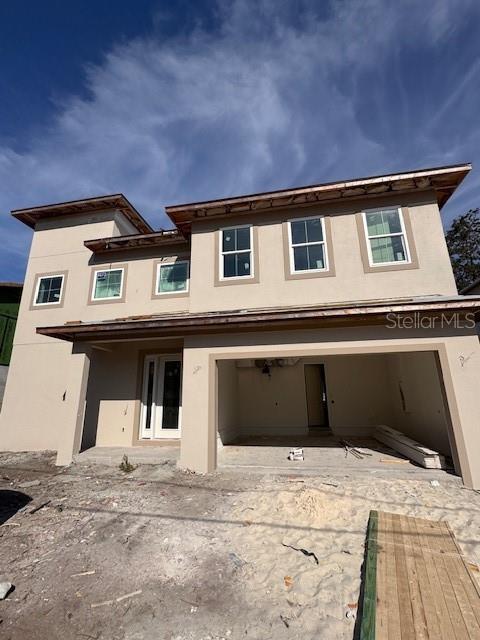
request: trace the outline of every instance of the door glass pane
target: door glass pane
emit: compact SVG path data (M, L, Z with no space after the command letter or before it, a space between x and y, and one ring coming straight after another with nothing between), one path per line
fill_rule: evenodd
M162 429L178 429L180 400L181 370L181 361L165 361L163 397L163 408Z
M153 395L154 382L155 366L154 361L150 361L148 364L147 377L147 383L146 406L146 411L145 430L151 430L152 422Z

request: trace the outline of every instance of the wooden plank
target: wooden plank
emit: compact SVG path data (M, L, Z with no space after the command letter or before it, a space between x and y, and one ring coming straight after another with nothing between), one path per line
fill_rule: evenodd
M480 586L472 572L468 562L462 552L453 532L447 522L444 523L449 532L452 540L462 560L462 562L465 568L465 572L466 576L462 579L466 587L468 597L477 621L480 625ZM470 583L470 588L468 588L468 583Z
M389 640L401 640L400 607L398 592L396 569L395 546L395 542L392 530L392 514L386 512L384 515L387 526L386 538L388 550L386 559L387 573L387 578L386 591L389 610L388 611L388 636Z
M386 555L387 551L386 544L386 525L384 512L378 512L377 547L377 567L376 610L376 621L375 625L376 631L376 640L388 640L388 602L386 596Z
M378 511L371 511L369 518L366 546L366 557L362 611L360 634L360 640L375 640L376 635L375 626L376 592L377 586L376 582L377 562L377 543L378 515Z
M444 557L444 561L450 576L450 579L454 588L458 605L460 609L471 638L480 638L480 626L476 616L476 612L472 606L471 598L473 597L474 606L479 603L477 592L472 582L472 578L461 554L460 554L452 533L445 523L441 523L445 536L445 540L449 540L448 550Z
M438 624L439 632L437 637L441 640L451 640L455 638L454 630L449 616L447 607L443 592L439 587L439 577L437 573L435 554L431 552L428 543L428 539L424 535L424 521L419 519L415 519L415 526L422 541L420 547L424 559L426 572L435 609L435 614L438 620ZM431 635L432 638L436 637Z
M439 627L433 595L430 584L422 551L423 542L418 533L416 526L416 518L402 517L402 526L408 533L409 538L407 542L410 545L411 555L414 565L415 576L418 589L418 610L414 611L414 619L416 632L418 638L441 638L441 632Z
M400 615L401 631L401 636L402 640L410 640L415 638L414 615L414 611L416 594L410 583L410 575L412 572L412 561L411 552L407 553L408 547L404 545L404 534L402 530L402 517L396 514L391 516L393 547L389 551L394 553L395 559L398 599Z
M451 582L450 577L445 561L445 541L437 522L424 521L425 525L424 530L424 539L428 544L430 550L435 552L434 555L439 581L438 586L443 592L447 609L454 631L452 639L459 640L470 640L470 636L457 601L454 588Z

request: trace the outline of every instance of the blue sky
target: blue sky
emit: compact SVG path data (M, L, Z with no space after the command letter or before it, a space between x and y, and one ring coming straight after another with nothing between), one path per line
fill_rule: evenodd
M471 207L480 206L480 3L476 0L331 0L206 0L115 0L27 0L0 4L0 279L22 279L32 232L8 216L10 209L122 191L156 228L169 225L162 214L163 205L471 160L475 169L445 210L445 221Z

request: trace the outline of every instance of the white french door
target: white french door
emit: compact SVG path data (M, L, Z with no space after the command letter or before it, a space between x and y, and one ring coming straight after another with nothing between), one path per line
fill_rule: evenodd
M182 365L181 356L150 355L145 358L144 365L140 433L142 439L180 438L181 416L181 397Z

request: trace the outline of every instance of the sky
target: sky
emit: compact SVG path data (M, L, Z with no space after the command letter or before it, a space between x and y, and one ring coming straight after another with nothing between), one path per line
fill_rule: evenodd
M480 204L480 3L476 0L128 0L21 0L0 5L0 280L23 280L32 231L8 215L12 209L118 192L123 192L156 229L171 226L163 212L164 205L472 161L475 168L442 212L445 226L457 215Z

